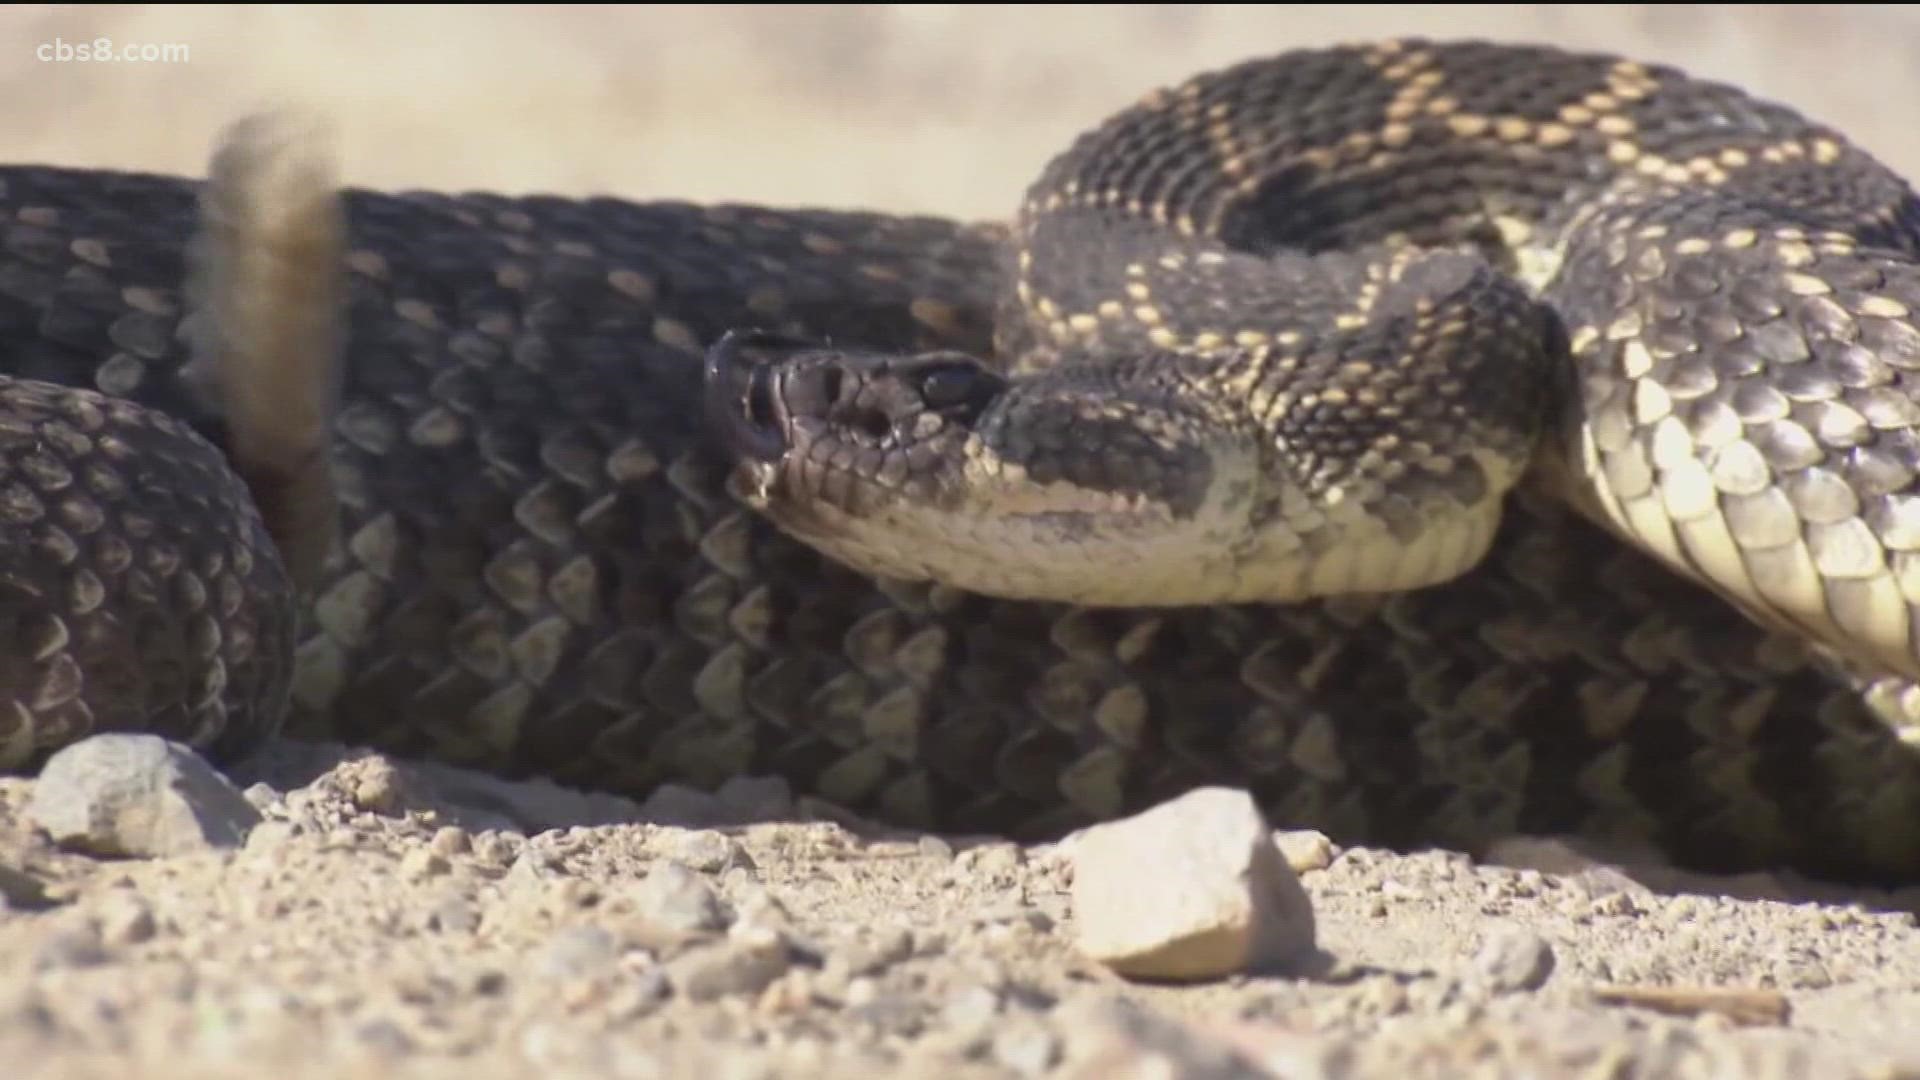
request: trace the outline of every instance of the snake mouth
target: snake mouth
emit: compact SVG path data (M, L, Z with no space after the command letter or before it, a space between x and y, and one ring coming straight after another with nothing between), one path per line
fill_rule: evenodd
M740 462L773 465L782 459L790 447L792 416L781 387L782 360L791 353L809 347L805 342L758 330L728 331L708 351L704 375L704 400L709 426L717 433L729 455Z
M1008 384L974 358L948 353L893 355L815 344L761 331L745 330L727 333L709 349L705 370L705 404L708 422L759 501L788 503L791 513L810 503L854 513L871 506L874 500L898 496L929 499L961 463L960 444Z

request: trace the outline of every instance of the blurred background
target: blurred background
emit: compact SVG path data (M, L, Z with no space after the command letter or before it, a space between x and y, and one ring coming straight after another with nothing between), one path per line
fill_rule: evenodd
M0 8L0 155L10 160L200 173L216 131L242 111L282 101L317 105L338 120L346 176L357 184L764 201L996 217L1010 212L1027 182L1075 133L1154 87L1230 61L1296 47L1392 35L1476 36L1617 51L1737 82L1836 125L1910 176L1920 176L1920 8L1896 6L1583 5L1344 7L1167 5L994 7L943 5L528 7L90 7L41 5ZM103 39L117 46L187 46L184 63L42 62L39 45Z

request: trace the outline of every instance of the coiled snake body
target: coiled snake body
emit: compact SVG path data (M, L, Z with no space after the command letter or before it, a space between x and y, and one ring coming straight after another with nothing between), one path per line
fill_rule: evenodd
M1516 829L1642 837L1702 866L1792 865L1845 876L1920 877L1920 766L1910 745L1919 534L1915 201L1905 184L1833 132L1735 91L1627 60L1489 45L1401 43L1285 54L1160 92L1085 137L1042 175L1012 232L925 219L592 200L346 193L342 247L327 189L295 150L228 157L205 188L159 177L6 169L0 299L12 374L106 393L11 384L1 497L13 703L0 742L16 765L100 727L155 729L233 754L276 725L621 791L763 771L899 822L1048 833L1209 781L1253 787L1281 819L1381 842L1475 844ZM313 598L298 632L277 550ZM342 264L350 316L342 342L327 331Z

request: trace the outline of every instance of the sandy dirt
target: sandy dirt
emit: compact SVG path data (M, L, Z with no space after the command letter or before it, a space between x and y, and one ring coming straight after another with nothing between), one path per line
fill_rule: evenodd
M1172 986L1123 982L1073 950L1068 850L890 833L752 784L713 804L670 792L643 806L330 748L284 745L237 776L263 820L236 851L108 860L61 849L26 818L33 780L0 779L0 1067L6 1076L420 1075L1095 1077L1533 1076L1920 1077L1920 894L1847 891L1767 876L1708 881L1636 861L1591 858L1549 840L1517 841L1476 861L1457 853L1313 852L1312 838L1294 838L1318 924L1318 953L1289 972ZM1738 81L1837 124L1911 175L1920 171L1910 106L1920 88L1920 15L1886 8L1563 7L1297 11L1283 8L976 9L934 6L802 9L6 9L0 17L0 133L11 159L198 172L216 129L254 105L296 99L338 118L348 174L356 183L775 201L997 217L1072 133L1153 85L1253 53L1395 32L1530 39L1625 51ZM103 38L125 45L187 45L183 64L41 63L38 46Z

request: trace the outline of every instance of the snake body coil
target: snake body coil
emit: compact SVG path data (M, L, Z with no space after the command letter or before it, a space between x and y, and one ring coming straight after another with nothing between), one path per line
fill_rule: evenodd
M1906 184L1834 132L1729 88L1616 58L1486 45L1401 42L1257 60L1153 95L1092 132L1050 166L1024 203L1002 350L1019 375L1009 380L982 365L958 407L923 401L926 372L876 356L800 355L769 377L774 452L747 455L751 496L798 535L862 568L1024 598L1107 604L1281 601L1427 585L1463 574L1485 554L1507 492L1539 457L1532 481L1757 615L1806 634L1847 658L1910 675L1920 670L1920 501L1916 491L1920 208ZM934 364L947 385L967 378L953 357Z
M1087 136L1042 175L1012 232L920 218L661 203L353 192L319 200L297 153L228 157L211 182L27 167L0 169L0 331L13 381L0 387L0 518L19 560L0 566L0 616L14 631L0 763L27 766L92 729L154 730L233 754L279 727L617 791L759 771L900 823L1048 834L1210 781L1250 786L1280 820L1383 843L1475 845L1516 830L1644 838L1706 867L1792 864L1835 875L1920 880L1920 760L1913 749L1915 548L1915 200L1904 184L1831 131L1728 89L1623 60L1490 45L1407 43L1286 54L1158 93ZM117 490L146 500L117 516L84 511ZM141 482L114 488L107 464L148 462ZM312 593L294 643L293 582Z

